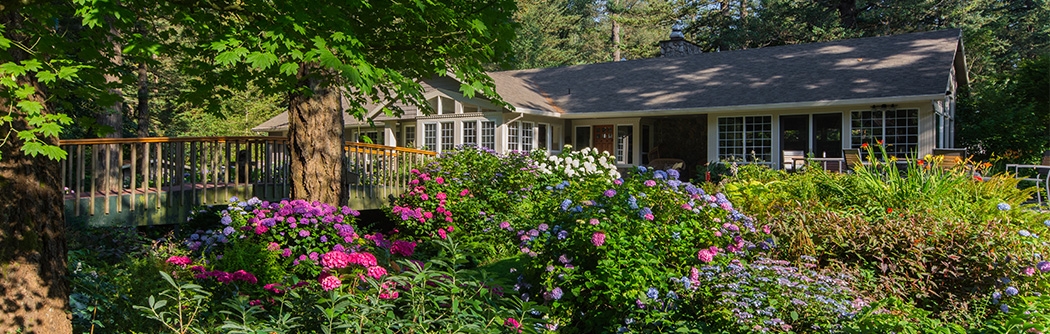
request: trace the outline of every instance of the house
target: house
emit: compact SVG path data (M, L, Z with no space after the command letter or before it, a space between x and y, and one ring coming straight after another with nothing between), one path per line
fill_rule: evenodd
M557 152L567 143L575 149L590 147L611 152L622 167L644 164L657 157L683 159L691 166L716 161L737 161L782 167L792 162L785 152L831 158L841 157L844 150L882 139L892 155L902 157L926 155L936 148L953 148L956 91L968 83L960 29L711 53L704 53L674 31L668 41L661 42L662 58L540 69L491 72L498 93L512 108L502 108L481 97L468 98L458 93L459 83L447 77L422 82L433 113L427 116L408 106L400 119L383 115L377 105L369 115L376 127L345 116L348 141L365 135L380 143L444 151L459 145L478 145L504 152L542 149ZM287 128L285 113L253 129L281 136Z

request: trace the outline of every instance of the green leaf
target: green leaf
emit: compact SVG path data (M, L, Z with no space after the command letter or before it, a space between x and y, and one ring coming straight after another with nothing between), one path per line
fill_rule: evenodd
M277 56L272 53L254 52L246 56L246 60L252 65L250 66L261 69L265 69L271 66L278 61Z
M19 99L26 99L33 95L35 93L35 89L33 86L27 85L22 85L15 90L15 96Z
M26 74L26 69L22 66L13 62L7 62L0 65L0 74L3 74L5 76L20 76Z
M30 59L22 61L22 64L26 70L27 71L35 72L39 70L42 66L41 62L39 60L35 59Z
M24 100L17 103L17 106L22 110L26 112L27 114L32 115L40 114L43 109L43 104L39 103L41 102Z
M298 63L285 63L280 66L280 73L287 75L295 75L298 73L299 67Z
M216 63L223 65L231 65L239 61L248 53L248 49L241 47L237 48L223 52L217 55L215 59Z
M65 66L60 68L57 74L60 79L66 80L71 78L75 78L80 68L76 66Z

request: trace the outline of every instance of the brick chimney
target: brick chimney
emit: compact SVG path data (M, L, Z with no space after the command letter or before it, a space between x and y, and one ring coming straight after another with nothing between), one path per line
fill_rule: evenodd
M680 24L673 25L669 40L659 41L661 57L673 57L694 55L702 53L700 47L693 43L686 40L682 32L682 28Z

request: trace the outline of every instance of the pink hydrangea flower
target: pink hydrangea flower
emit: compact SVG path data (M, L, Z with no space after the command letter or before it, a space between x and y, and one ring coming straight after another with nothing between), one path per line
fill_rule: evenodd
M499 224L499 228L504 229L508 229L510 226L509 222L505 221L504 221Z
M592 226L596 226L601 222L596 218L592 218L589 220L589 224L594 225Z
M377 262L376 257L372 254L365 252L357 252L349 254L349 262L352 264L359 265L363 267L367 267L376 266Z
M718 253L718 249L716 246L712 246L709 248L701 249L697 255L699 260L705 263L709 263L713 261L714 257Z
M341 286L343 284L339 278L328 273L325 273L320 276L318 280L322 287L326 291L330 291L335 289Z
M438 236L442 239L447 239L447 235L445 230L443 229L438 229L437 232Z
M434 179L437 184L439 184L439 185L444 183L444 178L439 176Z
M591 241L596 247L600 247L601 246L605 243L606 235L602 232L595 232L592 236Z
M1032 276L1035 274L1036 270L1034 267L1027 267L1022 270L1022 274L1026 275L1027 276Z
M321 263L324 268L335 269L344 268L350 265L350 256L344 252L340 251L330 251L330 252L323 254L321 259Z
M652 187L656 185L656 183L655 181L650 179L651 180L646 180L644 183L644 185L648 187Z
M386 269L380 266L372 266L367 268L367 275L373 278L378 279L387 274L387 273Z
M445 200L447 199L447 195L445 193L441 192L439 192L436 196L437 199L440 200Z
M183 256L170 256L166 261L166 262L171 264L180 266L184 268L191 263L192 263L192 261L189 257Z
M459 196L464 197L469 195L470 193L471 192L467 189L463 189L460 193Z

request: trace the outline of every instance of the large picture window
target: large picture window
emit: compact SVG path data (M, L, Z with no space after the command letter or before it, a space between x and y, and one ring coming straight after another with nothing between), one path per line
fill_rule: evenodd
M739 161L753 163L770 163L772 159L771 153L772 135L771 116L741 116L739 117L719 117L718 122L718 145L719 159L723 161Z
M851 114L851 144L853 148L858 148L867 143L871 145L876 144L879 140L883 141L888 155L903 158L916 155L918 147L918 109L889 109L885 110L854 111Z

